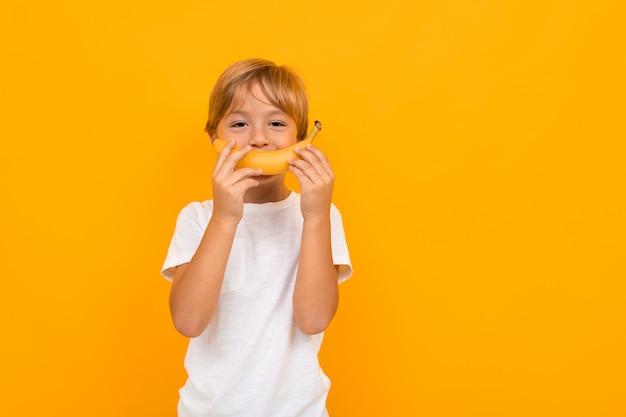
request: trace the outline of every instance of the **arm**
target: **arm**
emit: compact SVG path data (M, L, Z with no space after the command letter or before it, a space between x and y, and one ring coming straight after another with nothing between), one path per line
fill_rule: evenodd
M230 153L234 146L233 140L222 151L218 157L212 178L214 210L203 237L191 261L176 268L170 292L170 310L175 327L182 334L188 337L195 337L201 334L210 322L218 300L228 259L238 224L243 215L243 200L246 190L259 184L253 177L260 174L260 170L247 168L235 170L235 163L250 151L249 147Z
M293 296L294 316L298 328L305 334L316 334L326 330L337 310L339 297L337 274L337 269L333 263L331 247L331 233L330 210L334 180L334 174L324 154L318 149L312 146L297 151L301 159L292 159L290 169L300 182L302 198L301 207L304 220L299 264Z
M189 263L179 265L175 270L169 298L170 310L175 328L183 335L189 337L197 337L208 326L214 311L220 293L227 262L237 226L215 220L212 218L208 225L197 251Z

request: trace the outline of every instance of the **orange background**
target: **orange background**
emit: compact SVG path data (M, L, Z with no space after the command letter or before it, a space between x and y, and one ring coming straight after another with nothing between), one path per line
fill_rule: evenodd
M219 73L231 62L245 57L264 57L298 68L311 91L311 117L325 124L317 143L330 156L337 175L335 202L343 214L355 270L353 278L341 286L341 309L327 333L320 359L334 383L328 405L332 416L510 417L515 416L626 416L626 153L624 119L624 8L619 1L427 1L317 2L99 1L60 0L3 4L0 14L2 248L3 277L0 416L174 416L178 389L184 381L183 360L186 342L171 326L167 304L169 285L159 274L178 211L189 201L209 198L213 155L203 130L209 91Z

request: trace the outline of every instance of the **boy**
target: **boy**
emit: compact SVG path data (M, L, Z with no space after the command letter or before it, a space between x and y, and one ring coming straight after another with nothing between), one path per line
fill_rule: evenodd
M290 158L289 169L300 182L300 194L289 190L284 183L286 173L265 176L259 168L235 168L236 163L250 151L269 151L289 147L305 137L308 124L308 103L303 82L291 69L259 58L234 63L221 75L211 93L206 130L212 140L219 138L229 142L218 155L212 177L213 200L191 203L181 210L162 272L171 281L170 308L174 324L180 333L191 338L185 362L188 380L180 391L179 416L327 417L325 402L330 384L319 365L317 357L323 333L335 314L338 303L338 283L348 278L352 271L340 214L331 201L334 175L327 158L319 149L310 145L297 151L299 158Z

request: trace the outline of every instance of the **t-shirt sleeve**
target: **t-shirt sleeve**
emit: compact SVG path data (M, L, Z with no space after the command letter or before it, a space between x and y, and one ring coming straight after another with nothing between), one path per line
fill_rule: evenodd
M182 209L178 216L174 233L163 265L161 271L162 276L171 281L173 277L175 267L190 261L195 253L203 236L206 226L202 221L202 217L208 215L202 211L211 207L204 207L199 203L191 203Z
M334 204L331 207L331 240L333 261L336 266L338 266L338 281L340 283L348 279L352 274L352 266L349 253L343 225L342 216Z

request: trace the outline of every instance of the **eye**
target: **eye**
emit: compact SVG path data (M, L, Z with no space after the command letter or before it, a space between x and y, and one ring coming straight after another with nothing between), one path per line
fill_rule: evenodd
M232 123L228 126L233 127L245 127L246 125L246 123L242 121L237 121Z
M285 126L287 125L283 122L279 121L273 121L269 123L271 127L272 126L275 127L280 127Z

